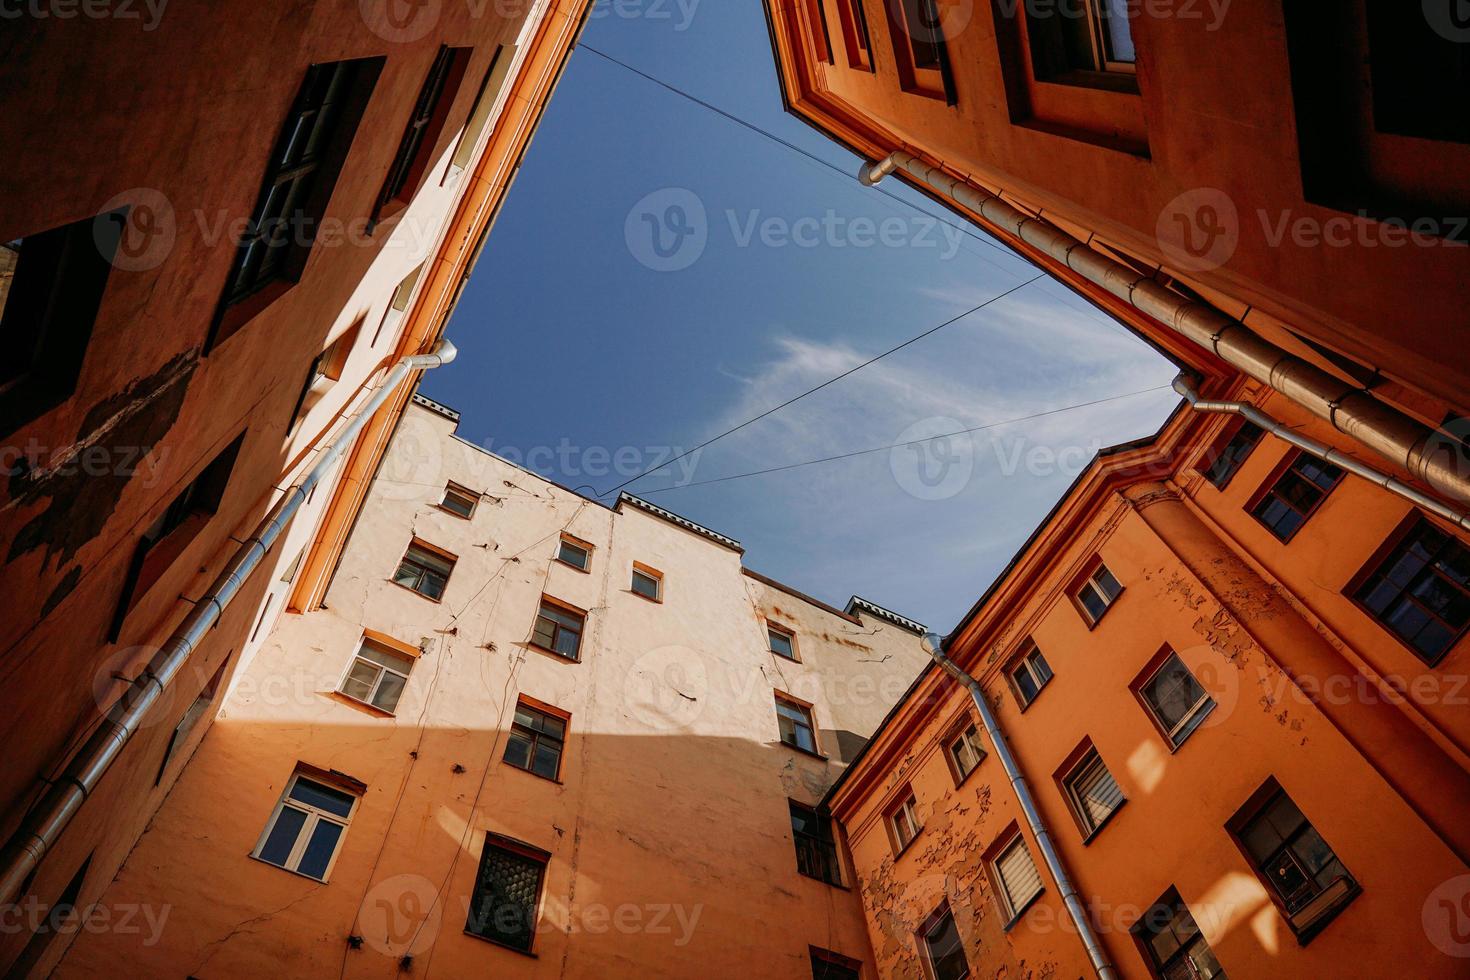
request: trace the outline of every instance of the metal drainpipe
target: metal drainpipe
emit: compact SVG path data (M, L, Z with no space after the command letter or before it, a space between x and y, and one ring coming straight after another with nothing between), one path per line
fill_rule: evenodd
M861 183L871 186L898 169L1067 266L1076 273L1215 354L1253 378L1268 385L1433 488L1455 500L1470 501L1470 475L1461 464L1452 440L1356 387L1272 344L1218 309L1188 299L1143 274L1100 253L1041 218L1031 216L982 189L928 165L909 153L897 150L880 161L863 165L858 176Z
M0 853L0 908L17 900L30 874L36 869L139 727L147 714L236 595L315 487L348 447L367 421L412 370L436 368L453 360L457 352L452 342L442 338L431 353L405 356L392 369L356 416L338 433L309 472L282 497L227 562L217 578L111 710L109 716L73 758L64 772L50 787Z
M979 681L955 664L942 650L943 640L938 634L928 633L923 637L923 644L930 656L967 689L975 704L994 750L1002 765L1049 871L1057 886L1069 916L1076 927L1099 980L1117 980L1118 974L1101 944L1082 906L1074 886L1052 842L1050 834L1030 792L1029 787L1012 754L1006 738L992 712Z
M1202 400L1194 389L1186 372L1180 372L1171 385L1197 411L1206 413L1239 414L1260 428L1316 457L1357 475L1392 492L1464 529L1470 530L1470 516L1454 509L1400 481L1328 446L1302 435L1248 403Z

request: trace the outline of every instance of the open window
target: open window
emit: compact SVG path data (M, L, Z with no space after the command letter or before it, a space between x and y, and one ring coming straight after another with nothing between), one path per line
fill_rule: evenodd
M472 49L441 46L424 81L374 207L372 218L375 223L390 217L403 209L417 192L433 162L433 154L467 67Z
M245 436L242 432L207 464L174 498L167 507L147 528L135 548L109 634L110 642L118 641L126 617L207 525L220 508Z
M291 872L326 882L340 851L347 829L366 786L339 774L298 766L270 817L252 856Z
M815 808L789 800L789 810L798 870L802 875L836 886L842 886L841 868L830 818L821 813Z
M367 630L337 690L346 697L389 714L394 714L418 655L418 650L382 634Z
M291 431L319 403L341 378L347 361L356 345L363 321L359 316L352 324L315 357L309 368L303 387L293 410L290 426Z
M8 435L65 401L74 393L128 214L125 208L0 243L0 351L0 436Z
M516 54L517 45L499 45L496 50L480 86L446 173L446 183L470 166L482 135L492 119L497 116L503 90Z
M783 744L809 754L820 755L811 705L778 692L775 696L775 702L780 740Z
M410 544L393 575L391 581L436 602L440 601L457 559L448 553L416 538Z
M884 822L887 827L895 856L903 853L922 830L922 825L917 816L916 797L908 787L904 787L900 792L885 814Z

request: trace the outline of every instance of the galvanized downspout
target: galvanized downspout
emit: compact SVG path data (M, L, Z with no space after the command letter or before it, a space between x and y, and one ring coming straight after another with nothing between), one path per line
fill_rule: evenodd
M1263 430L1316 457L1357 475L1466 530L1470 530L1470 517L1396 479L1330 447L1300 434L1252 405L1238 402L1202 400L1193 387L1187 374L1182 372L1173 380L1172 387L1198 412L1241 415Z
M0 907L15 902L31 873L36 869L137 730L147 714L248 579L315 487L344 453L365 423L411 371L432 369L451 362L458 351L448 340L440 340L432 353L405 356L396 364L354 418L338 433L309 472L282 497L227 562L217 578L111 710L108 717L73 758L63 774L50 787L0 853Z
M897 150L880 161L863 165L858 176L863 184L872 186L899 169L942 196L953 200L1077 272L1080 276L1209 350L1254 379L1268 385L1439 492L1455 500L1470 501L1470 476L1460 464L1451 440L1364 391L1279 348L1218 309L1183 297L1147 276L1100 253L1041 218L1031 216L986 191L928 165L909 153Z
M975 704L994 750L1008 778L1049 871L1057 886L1070 919L1076 927L1099 980L1117 980L1118 974L1104 950L1082 905L1073 884L1051 839L1050 834L1030 792L1029 787L1012 754L1006 738L992 712L979 681L955 664L943 651L941 636L930 632L923 637L923 645L932 658L967 689Z

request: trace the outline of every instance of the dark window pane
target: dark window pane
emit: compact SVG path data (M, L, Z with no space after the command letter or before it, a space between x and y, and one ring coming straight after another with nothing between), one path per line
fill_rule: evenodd
M951 914L947 912L942 918L932 926L925 936L925 942L936 980L956 980L967 975L969 967L964 954L962 943Z
M537 745L533 770L537 774L554 780L558 774L561 751L559 745L548 741L540 741Z
M530 769L530 758L533 744L530 738L517 732L511 732L508 736L505 752L503 757L505 761L519 768Z
M318 878L324 878L333 853L343 830L343 826L324 820L319 820L298 866L299 872Z
M530 951L534 937L536 911L544 868L541 862L496 845L488 837L479 868L466 927L467 931L524 951Z
M351 794L305 779L298 778L290 794L291 798L325 811L344 817L349 815L357 798Z
M794 649L791 637L786 633L775 630L768 631L771 652L790 659L794 659Z
M1101 618L1107 607L1107 603L1090 582L1083 587L1078 597L1085 609L1090 619L1094 622Z
M279 866L284 866L295 844L307 817L307 812L287 806L282 808L278 818L259 853L261 859Z

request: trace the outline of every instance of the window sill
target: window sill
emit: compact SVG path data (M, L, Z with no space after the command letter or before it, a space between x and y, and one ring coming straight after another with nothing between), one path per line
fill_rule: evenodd
M626 591L644 600L656 604L663 604L663 599L658 597L651 597L632 589L626 590Z
M467 928L462 931L465 935L517 954L533 959L539 959L539 955L531 950L523 950L497 939L479 934Z
M533 649L551 656L558 660L570 663L580 663L580 656L572 657L537 643L530 641L525 644L528 648Z
M1295 935L1300 946L1305 947L1348 907L1363 891L1360 885L1355 880L1345 895L1324 911L1309 925L1299 932L1291 924L1290 916L1287 916L1287 923Z
M1083 847L1087 846L1111 823L1114 818L1128 803L1128 799L1124 798L1098 825L1084 835L1082 841Z
M510 768L527 774L541 780L560 786L564 785L563 781L555 777L548 777L529 769L518 766L502 758L501 763Z
M1009 933L1021 920L1033 905L1044 895L1046 891L1045 887L1041 887L1033 896L1027 900L1015 914L1002 926L1002 933Z
M771 655L779 659L798 664L803 663L798 657L789 657L772 650L767 650Z
M833 882L821 877L809 874L798 869L798 873L803 877L833 888L844 891L850 891L849 887L839 882Z
M435 504L435 508L458 519L468 521L472 520L473 512L469 515L465 515L451 509L440 504Z
M779 741L779 745L815 759L825 762L831 762L828 756L813 750L809 750L793 744L783 741Z
M442 604L442 596L439 598L435 598L405 585L391 578L384 581L417 596L422 599L438 604Z
M329 696L348 707L379 717L392 719L397 717L395 713L359 699L338 690L333 690Z
M256 861L266 866L292 875L317 884L324 885L329 883L327 879L318 878L283 866L266 860L255 853L252 853L247 856L252 860Z
M583 574L590 574L590 567L586 568L581 567L565 560L559 557L553 559L555 563L568 567ZM590 558L589 565L590 566Z

